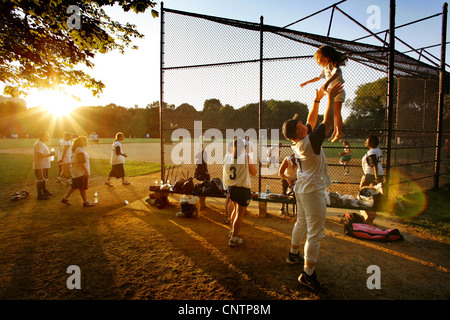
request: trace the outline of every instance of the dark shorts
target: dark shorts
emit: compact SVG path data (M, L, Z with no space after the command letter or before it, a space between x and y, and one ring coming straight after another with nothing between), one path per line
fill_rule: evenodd
M348 155L341 156L340 160L342 161L340 162L349 162L351 159L352 158L350 154L346 154Z
M251 199L251 192L249 188L231 186L229 189L230 200L237 203L241 206L246 208L249 204Z
M88 188L88 177L86 176L80 176L82 177L74 178L72 180L72 188L74 189L87 190Z
M37 181L43 181L48 180L48 169L35 169L35 176Z
M125 177L124 168L123 164L115 164L117 165L112 165L112 168L109 174L109 177L121 178Z

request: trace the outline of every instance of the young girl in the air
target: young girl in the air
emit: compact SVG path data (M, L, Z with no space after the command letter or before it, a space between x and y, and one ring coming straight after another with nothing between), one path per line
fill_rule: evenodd
M306 85L318 81L323 78L327 80L322 86L325 91L328 87L332 87L336 83L344 83L340 66L344 66L347 59L345 55L335 50L333 47L324 45L319 48L314 55L317 62L323 69L319 76L305 82L300 85L302 88ZM334 131L330 139L331 143L337 141L344 136L342 129L341 107L345 99L345 92L343 89L335 98L335 108L334 127Z

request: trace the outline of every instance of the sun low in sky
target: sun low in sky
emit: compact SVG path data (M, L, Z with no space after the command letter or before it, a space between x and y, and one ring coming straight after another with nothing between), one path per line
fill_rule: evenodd
M67 116L75 109L79 106L80 99L73 95L60 90L42 90L33 92L25 98L28 108L35 107L40 107L52 114L55 117L60 117Z

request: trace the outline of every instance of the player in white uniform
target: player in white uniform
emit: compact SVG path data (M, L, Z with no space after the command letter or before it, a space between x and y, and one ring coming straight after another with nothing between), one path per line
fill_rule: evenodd
M58 175L57 181L62 184L65 177L66 183L69 183L71 177L70 168L72 160L71 137L71 133L66 132L64 135L64 138L59 141L58 157L57 161L60 167L59 177Z
M366 140L364 144L370 150L362 157L362 167L364 174L361 180L360 189L371 184L375 185L379 183L383 183L384 171L382 165L382 151L378 148L379 140L377 136L371 134Z
M299 283L317 291L322 291L325 287L318 282L315 270L315 265L318 260L320 245L324 232L326 217L326 206L325 189L332 183L328 173L327 161L322 145L327 135L334 126L334 98L342 89L342 84L338 83L327 91L322 90L316 92L316 98L310 111L305 125L296 117L283 123L283 135L293 143L292 148L298 160L297 180L294 189L297 205L297 220L292 231L291 245L289 255L286 261L291 264L298 263L304 263L303 271L298 279ZM325 93L328 93L328 103L322 123L316 127L318 116L319 104ZM304 260L299 253L299 247L306 234L306 239L304 247Z
M233 204L233 211L231 215L231 227L230 238L228 244L231 246L235 246L243 243L243 239L238 237L247 208L251 200L251 180L250 175L256 176L257 171L251 160L250 162L247 145L242 139L234 139L233 153L226 156L223 168L223 181L225 186L229 187L229 195L230 199Z
M51 165L50 157L55 155L54 151L51 153L45 143L49 140L49 132L41 132L39 136L39 140L35 143L34 147L33 160L33 168L35 172L37 187L38 196L37 197L38 200L49 200L48 196L53 194L46 189L45 181L48 180L48 171Z

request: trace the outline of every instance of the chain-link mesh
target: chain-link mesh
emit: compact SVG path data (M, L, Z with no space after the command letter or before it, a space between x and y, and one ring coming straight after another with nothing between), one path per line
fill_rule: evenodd
M283 122L297 113L304 122L315 97L315 90L322 85L323 81L300 88L300 83L318 76L321 70L312 56L319 46L327 44L346 54L350 58L342 68L346 97L342 110L344 138L350 145L351 158L344 169L340 154L344 149L343 142L325 142L323 146L326 153L330 175L334 183L329 189L335 192L356 195L362 174L361 159L367 151L364 142L369 133L380 137L380 147L386 156L387 119L386 110L388 52L386 48L303 33L256 23L245 22L165 9L163 31L163 123L163 162L165 168L177 166L164 175L170 179L194 175L196 155L204 148L209 151L208 171L212 177L222 178L223 159L229 142L236 136L250 136L254 154L260 166L260 174L252 179L252 191L265 191L267 184L274 193L282 193L278 168L283 159L292 153L289 142L283 137L281 130ZM405 178L429 183L434 171L438 86L438 70L405 55L395 54L395 104L390 166L404 178L395 181L405 187ZM324 97L318 113L323 114L327 103Z

